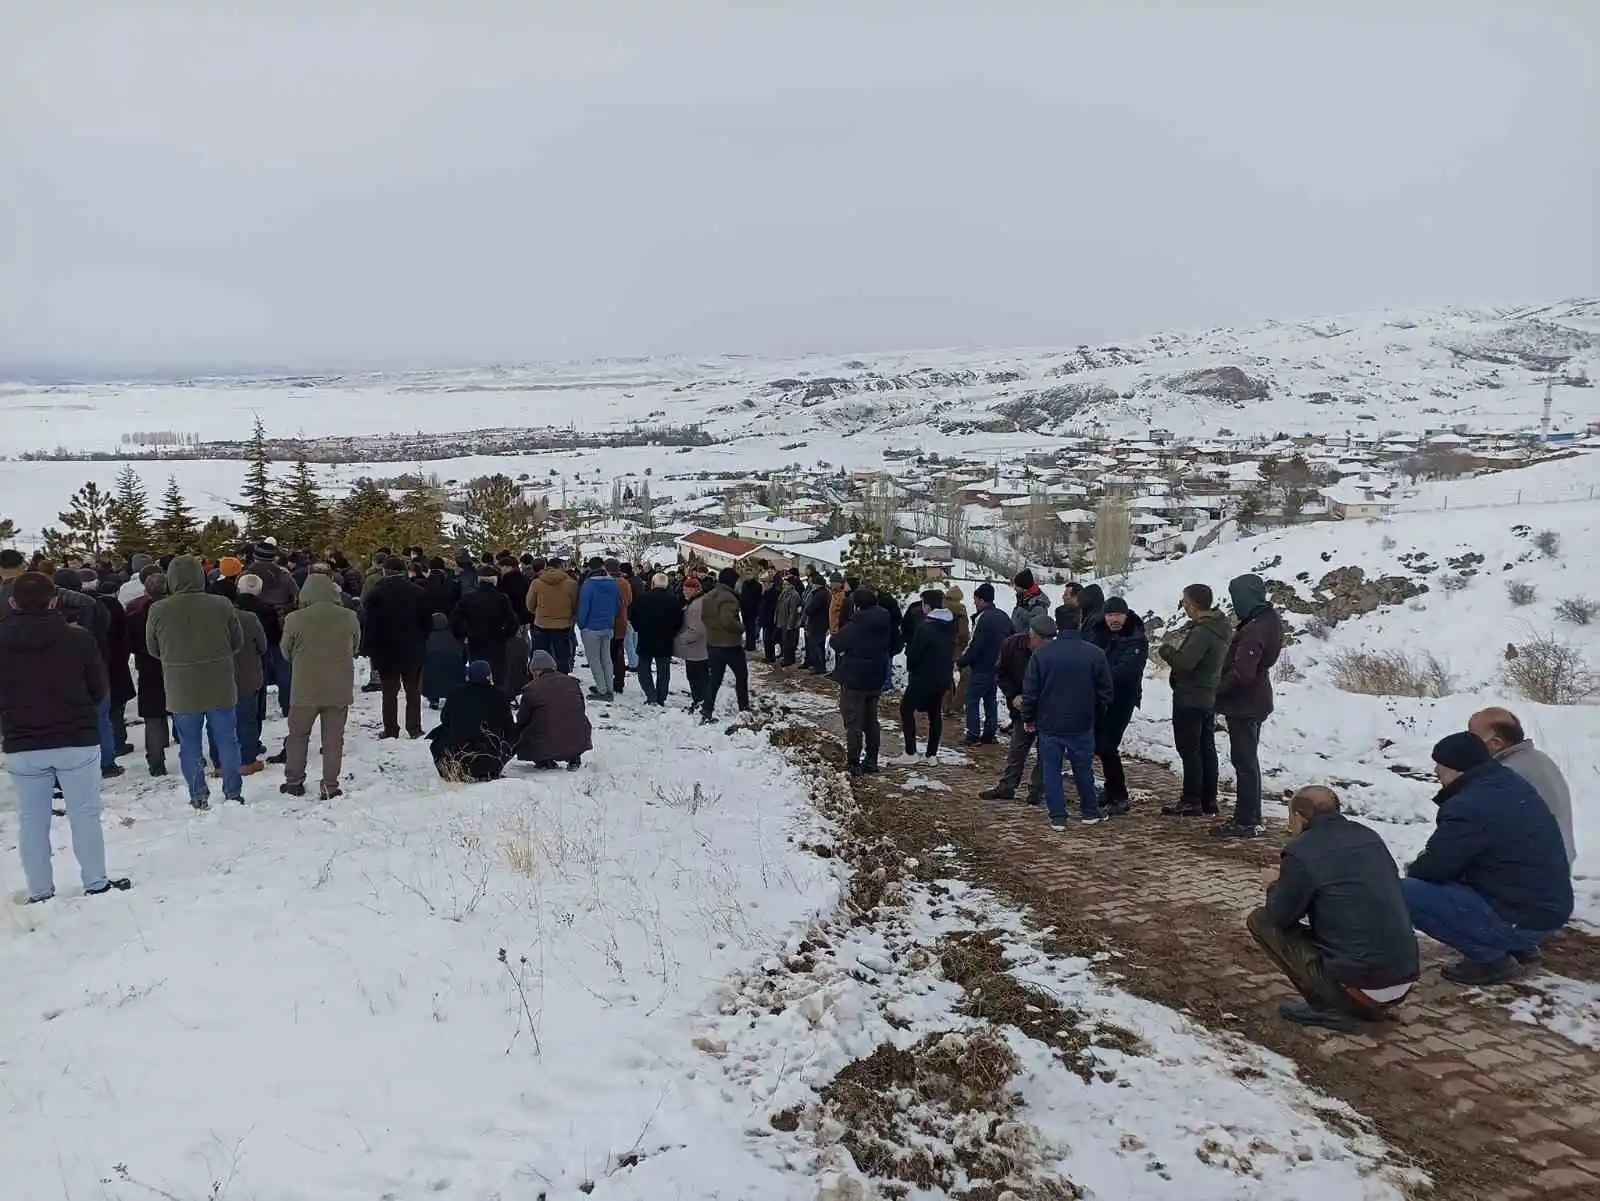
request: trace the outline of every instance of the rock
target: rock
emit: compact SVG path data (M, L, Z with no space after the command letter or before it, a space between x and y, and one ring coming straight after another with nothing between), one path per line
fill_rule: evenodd
M1222 366L1197 370L1166 380L1168 388L1182 394L1231 401L1236 403L1267 398L1270 388L1265 381L1251 376L1236 366Z
M727 1050L727 1042L703 1034L692 1039L692 1045L704 1053L717 1056L723 1056Z
M813 1027L819 1024L826 1010L826 998L824 992L820 989L799 999L795 1005L796 1011Z

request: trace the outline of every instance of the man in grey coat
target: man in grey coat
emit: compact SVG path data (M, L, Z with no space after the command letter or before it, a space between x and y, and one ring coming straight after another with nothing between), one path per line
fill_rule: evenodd
M1576 860L1571 797L1569 787L1557 765L1527 737L1517 716L1506 708L1492 707L1474 713L1468 723L1468 730L1486 744L1498 761L1531 785L1551 812L1560 829L1569 865Z

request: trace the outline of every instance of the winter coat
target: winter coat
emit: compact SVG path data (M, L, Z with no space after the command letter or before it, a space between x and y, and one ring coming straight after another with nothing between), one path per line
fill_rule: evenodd
M497 583L498 590L507 597L519 626L528 624L530 620L527 607L527 601L531 583L519 567L503 572Z
M777 628L781 630L798 630L802 623L802 596L797 587L787 582L780 590L775 604L774 621Z
M613 578L618 590L618 606L612 622L612 635L614 640L626 637L628 625L628 615L635 592L634 586L628 577L619 575Z
M371 590L365 604L365 648L374 668L381 673L419 670L424 662L426 642L432 627L431 612L427 595L421 587L400 574L391 573Z
M1569 862L1576 861L1576 852L1572 818L1572 803L1569 787L1558 767L1547 754L1536 748L1531 740L1525 740L1498 753L1496 759L1533 786L1550 811L1561 831Z
M457 638L466 644L470 657L485 658L503 653L503 646L517 630L515 616L509 603L491 581L486 587L481 581L473 591L464 594L451 616L450 627Z
M892 618L887 610L876 606L859 612L856 618L839 629L831 639L838 661L834 674L843 689L867 692L882 692L891 657L890 650L893 640Z
M641 658L654 658L669 656L673 653L674 640L684 625L683 607L666 588L652 588L636 598L631 606L629 618L637 634L637 655Z
M1162 644L1157 653L1171 668L1172 705L1174 709L1183 708L1210 711L1215 710L1217 689L1231 635L1226 617L1214 609L1201 614L1187 626L1177 646Z
M907 678L906 694L925 703L932 703L950 688L952 667L954 662L954 617L948 609L940 608L925 613L905 651Z
M163 671L160 661L149 653L146 640L146 627L151 606L147 596L143 601L134 601L128 611L127 637L132 651L137 679L137 698L136 713L146 720L162 720L167 713Z
M829 611L831 604L831 594L825 586L813 585L807 588L802 598L802 619L807 629L819 631L826 631L829 621Z
M828 625L831 633L837 633L843 623L843 610L846 593L843 583L831 587L829 591L828 612Z
M890 615L891 641L891 657L897 655L909 645L909 638L903 634L903 626L905 619L898 603L888 592L879 592L877 596L877 605ZM920 603L911 607L920 613L921 607Z
M569 629L573 626L578 604L578 584L566 571L559 568L548 567L541 571L529 588L525 606L532 616L532 624L539 628L550 629Z
M182 555L173 558L166 574L171 594L152 604L145 629L146 644L151 654L161 660L168 711L179 714L234 708L237 702L234 661L243 644L243 632L236 609L226 599L205 593L201 562L192 556Z
M1098 623L1104 612L1105 598L1103 590L1099 584L1089 584L1082 588L1077 599L1080 610L1080 630L1087 631L1091 629Z
M534 679L522 690L516 722L516 754L518 759L526 762L567 761L577 758L592 749L592 729L586 710L582 686L576 677L557 672L545 672Z
M687 662L705 662L708 657L706 632L703 617L703 594L699 594L685 602L681 610L682 624L673 644L673 653Z
M1019 594L1011 616L1013 633L1028 632L1034 618L1041 616L1051 616L1051 607L1048 597L1035 585L1027 594Z
M1337 983L1361 989L1389 988L1416 980L1420 973L1418 948L1395 862L1379 834L1336 812L1319 815L1281 850L1279 879L1266 891L1264 917L1274 928L1290 930L1309 919L1311 938L1319 950L1328 973Z
M958 666L970 669L973 674L982 677L992 675L996 672L1002 644L1016 633L1012 623L993 605L979 611L972 625L971 638L965 651L958 660Z
M954 652L958 663L970 644L972 629L971 621L963 601L952 601L947 598L946 605L953 617L953 642Z
M448 756L460 759L467 773L475 779L495 778L513 753L517 735L509 698L501 688L488 681L464 683L451 692L444 705L439 725L428 735L435 757ZM485 773L483 764L471 762L479 758L486 760L493 770Z
M586 576L579 587L577 615L577 626L581 631L613 631L619 614L622 610L622 595L617 581L603 572L595 572Z
M740 583L737 596L742 616L746 626L752 628L758 628L761 600L764 589L759 579L755 577L748 577Z
M99 745L98 705L109 695L105 663L91 635L70 625L56 608L38 613L11 612L0 626L0 745L6 754L71 747L95 747Z
M996 667L996 677L997 683L1010 708L1012 701L1022 694L1027 667L1032 656L1031 634L1012 634L1005 639L1001 646Z
M732 589L719 583L703 599L701 605L701 615L706 633L708 648L730 648L742 645L744 634L739 601Z
M1235 609L1240 615L1236 629L1225 652L1216 698L1216 708L1222 715L1264 721L1273 711L1273 693L1269 670L1278 660L1282 646L1282 624L1275 609L1262 598L1258 602L1246 592L1247 608ZM1246 575L1230 584L1230 592L1243 580L1256 579Z
M1098 712L1110 706L1115 695L1110 671L1103 651L1083 639L1077 630L1059 632L1057 638L1034 651L1024 675L1022 710L1024 720L1033 723L1041 734L1062 735L1081 735L1093 732Z
M327 576L311 575L301 591L297 610L284 620L282 648L292 667L291 706L316 708L350 706L354 697L352 664L361 644L360 623L355 613L344 605L340 588Z
M68 589L58 585L56 589L57 610L69 624L84 629L95 641L98 649L106 639L108 619L106 611L94 600L76 588ZM22 574L20 570L11 580L0 581L0 622L11 616L9 602L15 581Z
M258 576L262 581L261 601L276 611L281 619L286 617L296 609L299 589L290 573L274 561L259 559L252 562L242 574Z
M443 701L458 687L465 682L466 651L461 641L450 631L448 618L443 614L435 613L431 616L432 628L425 645L421 682L423 695L430 701Z
M264 656L268 653L269 645L259 620L253 613L236 608L236 615L240 623L243 643L235 656L234 667L236 689L240 700L260 693L265 684Z
M280 647L282 638L282 619L277 610L263 603L259 597L247 594L238 594L233 602L236 609L253 614L261 625L270 647Z
M1571 917L1574 901L1569 863L1557 822L1533 786L1502 763L1490 761L1463 773L1438 793L1436 827L1419 857L1406 869L1410 877L1434 883L1462 883L1480 894L1505 921L1537 934L1558 929Z
M430 614L444 616L448 619L461 599L461 587L455 577L442 570L431 570L422 585L428 599Z
M113 706L125 706L136 694L130 664L131 648L128 639L126 612L122 604L112 592L96 595L96 601L104 609L107 619L105 655L111 702Z
M763 588L758 601L756 616L757 627L764 631L778 629L777 612L781 590L781 586L775 582Z
M1087 639L1103 651L1111 671L1115 694L1114 705L1136 709L1142 703L1142 684L1149 651L1148 640L1142 619L1136 614L1129 611L1121 631L1112 631L1102 615L1095 625L1086 632Z

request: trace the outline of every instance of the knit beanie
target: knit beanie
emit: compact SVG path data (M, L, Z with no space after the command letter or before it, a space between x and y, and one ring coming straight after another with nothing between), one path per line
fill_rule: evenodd
M1103 608L1105 614L1121 613L1125 614L1131 612L1125 599L1119 596L1113 596L1106 601Z
M229 556L222 558L219 562L220 573L223 577L228 578L239 576L243 569L243 563L239 558Z
M945 599L949 601L961 602L964 598L964 594L962 590L958 585L952 584L945 591Z
M1026 591L1034 587L1035 581L1033 574L1030 569L1024 568L1016 574L1013 581L1014 587L1019 590Z
M488 661L479 659L472 661L467 665L466 674L468 680L472 682L486 682L492 679L492 668Z
M974 599L981 600L988 604L993 604L995 597L995 591L993 585L988 583L984 583L977 586L974 592Z
M1438 765L1458 771L1465 772L1492 760L1493 755L1485 743L1469 731L1461 731L1447 736L1439 741L1432 750L1433 761Z
M549 652L542 650L536 650L529 656L529 668L531 672L550 671L555 671L557 667L556 661Z

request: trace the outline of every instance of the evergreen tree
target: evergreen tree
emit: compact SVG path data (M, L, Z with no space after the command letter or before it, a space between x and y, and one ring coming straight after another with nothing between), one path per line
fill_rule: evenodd
M112 497L91 480L69 498L69 509L57 515L61 529L48 531L58 541L57 550L95 558L109 546L108 536L111 523Z
M278 499L270 478L270 465L263 422L257 414L253 427L244 482L240 489L241 503L233 507L242 516L245 535L252 540L277 539L282 521Z
M283 491L278 508L279 527L278 532L283 542L291 549L305 549L317 555L325 548L331 531L332 519L330 507L322 497L314 471L303 456L298 457Z
M139 476L130 465L125 467L118 473L110 518L110 541L117 553L125 557L138 552L148 553L152 546L151 516L147 492Z
M332 517L332 546L359 560L365 560L381 546L398 547L405 544L400 534L398 507L385 489L378 487L369 480L359 480L353 491L334 506Z
M180 490L175 477L170 476L163 494L161 508L152 527L153 550L160 554L173 554L184 553L195 547L199 532L194 515Z
M0 518L0 542L13 542L17 536L18 530L12 518Z
M443 518L446 495L436 476L431 476L407 489L398 502L397 520L401 535L399 542L408 546L420 546L430 556L438 553L445 543Z
M878 526L859 521L855 526L850 548L845 557L843 567L846 575L855 577L876 589L888 592L900 600L922 588L925 578L920 570L910 565L908 556L898 548L885 543Z
M466 545L481 551L511 550L522 551L535 543L548 516L542 502L531 503L524 499L521 487L507 475L496 474L472 481L467 487L462 503L461 541Z
M231 519L214 515L206 521L199 531L196 540L199 549L204 556L217 559L232 553L242 539L242 533L237 523Z

